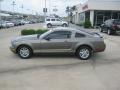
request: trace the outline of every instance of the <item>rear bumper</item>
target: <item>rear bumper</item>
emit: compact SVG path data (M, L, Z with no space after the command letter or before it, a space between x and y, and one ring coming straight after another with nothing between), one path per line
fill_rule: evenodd
M99 44L95 49L94 52L104 52L106 48L106 44L105 43L101 43L103 44Z

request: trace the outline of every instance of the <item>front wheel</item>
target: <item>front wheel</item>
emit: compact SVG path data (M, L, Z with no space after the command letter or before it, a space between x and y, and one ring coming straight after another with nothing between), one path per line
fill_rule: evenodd
M69 26L66 24L61 25L64 27L65 27Z
M100 32L103 32L103 30L101 26L100 28Z
M19 56L23 59L27 59L31 57L32 55L32 49L30 47L26 46L22 46L18 48L18 52L17 50Z
M80 58L82 60L88 60L92 55L92 49L86 46L83 46L79 48L76 53L78 58Z
M107 31L108 36L109 35L113 34L112 33L112 32L109 28Z

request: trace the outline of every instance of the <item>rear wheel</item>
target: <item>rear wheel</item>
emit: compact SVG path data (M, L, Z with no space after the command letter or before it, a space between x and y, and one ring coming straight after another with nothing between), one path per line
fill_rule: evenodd
M53 26L51 24L47 24L47 27L50 28Z
M66 24L61 25L64 27L65 27L69 26Z
M83 46L79 48L76 52L77 57L81 59L82 60L88 60L92 55L92 49L87 46Z
M32 49L30 47L26 46L20 46L17 51L19 56L23 59L27 59L31 57L32 55Z

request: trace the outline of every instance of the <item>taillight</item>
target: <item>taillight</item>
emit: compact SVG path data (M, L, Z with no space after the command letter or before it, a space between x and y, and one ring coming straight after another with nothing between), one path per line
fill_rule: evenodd
M117 25L115 24L113 24L112 27L113 30L116 30L117 29Z

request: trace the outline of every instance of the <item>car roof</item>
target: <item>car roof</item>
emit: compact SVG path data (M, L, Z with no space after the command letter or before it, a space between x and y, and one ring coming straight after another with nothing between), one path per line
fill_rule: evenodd
M87 32L85 30L75 29L77 28L65 27L58 27L51 30L58 31L60 30L61 32L62 30L65 31L73 31L83 33Z
M45 18L48 19L60 19L58 18Z
M58 27L53 29L54 30L62 30L73 31L78 30L73 28L67 27Z
M54 31L52 30L57 31L63 31L61 30L66 31L72 31L75 32L73 31L80 33L88 35L90 35L94 32L83 29L79 29L68 27L58 27L51 30Z

